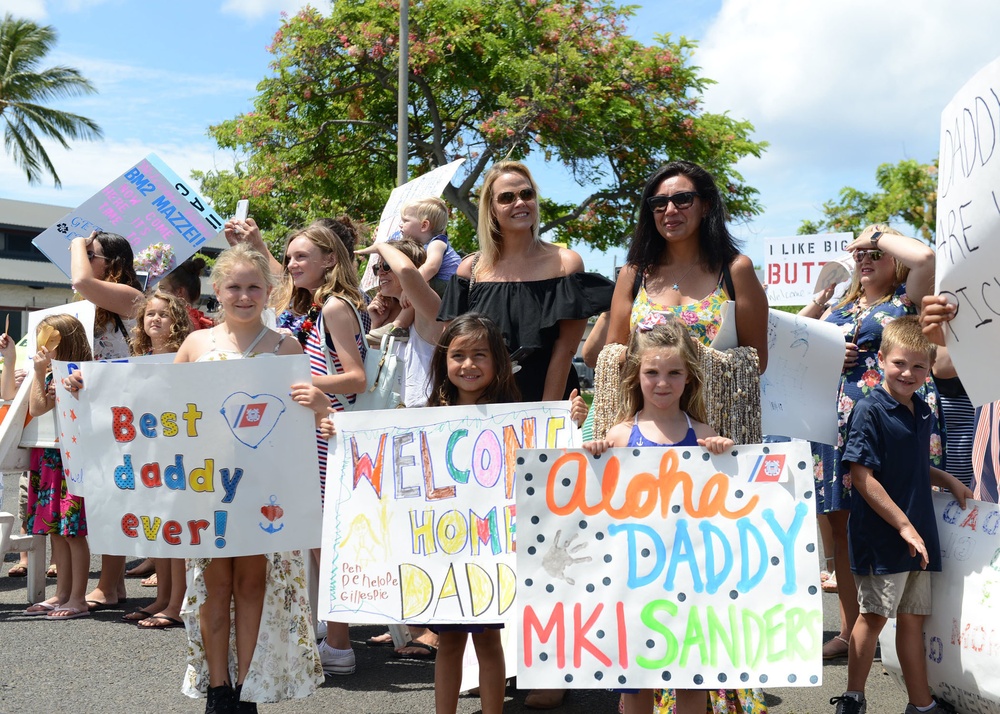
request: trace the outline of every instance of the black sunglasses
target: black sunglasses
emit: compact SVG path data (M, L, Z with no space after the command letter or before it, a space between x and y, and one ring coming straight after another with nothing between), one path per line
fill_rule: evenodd
M686 209L692 206L695 199L699 197L698 192L681 192L670 196L662 195L655 195L647 198L647 205L652 209L654 213L661 213L665 211L670 203L672 202L678 210Z
M854 258L857 263L861 263L865 258L866 256L871 258L875 262L879 261L883 257L884 251L875 249L865 250L860 249L854 251Z
M508 191L496 194L495 199L498 204L503 205L513 204L518 197L524 202L532 201L537 196L533 188L524 188L516 192Z

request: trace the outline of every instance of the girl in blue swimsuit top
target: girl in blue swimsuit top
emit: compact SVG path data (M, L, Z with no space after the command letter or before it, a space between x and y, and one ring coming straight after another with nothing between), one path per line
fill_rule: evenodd
M622 378L622 404L617 417L617 424L607 431L606 439L584 443L584 448L596 455L611 447L640 446L702 446L714 454L720 454L734 446L733 440L718 436L714 430L701 420L705 419L700 370L694 345L686 327L675 319L670 318L648 330L639 329L630 337ZM653 709L654 690L623 691L624 714L638 713L646 714ZM705 711L706 692L695 690L675 690L677 712Z

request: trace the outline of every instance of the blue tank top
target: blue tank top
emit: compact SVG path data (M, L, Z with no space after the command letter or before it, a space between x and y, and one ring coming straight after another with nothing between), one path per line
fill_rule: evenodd
M651 441L642 435L638 427L637 419L638 414L629 435L627 446L658 447L689 446L698 446L696 433L691 424L690 417L685 413L688 429L682 440L673 444L662 444Z

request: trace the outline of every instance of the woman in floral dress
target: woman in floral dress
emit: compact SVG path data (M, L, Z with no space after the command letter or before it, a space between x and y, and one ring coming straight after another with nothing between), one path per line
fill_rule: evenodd
M924 243L902 235L885 225L878 224L867 227L846 249L853 254L856 266L850 286L840 302L828 310L822 303L812 302L800 314L821 319L840 326L846 339L846 354L837 402L839 432L837 445L813 444L818 514L829 517L834 542L834 562L841 608L841 632L823 646L824 659L847 656L849 636L858 615L858 606L848 554L847 526L852 491L849 474L842 473L840 458L847 422L855 403L880 385L882 378L877 361L884 326L901 315L915 314L922 298L932 291L935 261L933 250ZM931 441L931 464L942 469L942 446L940 429L936 424ZM932 380L928 377L927 384L919 393L937 416L937 396Z

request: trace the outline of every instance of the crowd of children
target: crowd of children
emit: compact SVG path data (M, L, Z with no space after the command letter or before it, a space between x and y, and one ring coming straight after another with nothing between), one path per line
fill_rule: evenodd
M144 295L137 287L127 240L101 232L71 244L74 287L98 307L93 351L79 320L65 315L47 316L38 326L30 380L30 414L36 417L54 408L55 398L51 362L172 354L177 364L307 353L312 366L312 382L289 386L293 400L316 414L320 489L325 487L327 441L334 432L327 413L348 408L365 386L364 354L388 335L403 343L403 403L409 408L507 403L521 400L509 343L495 321L476 311L438 322L442 291L462 262L444 233L449 211L440 199L424 199L403 206L400 240L357 251L371 257L380 288L373 298L361 293L354 251L358 228L346 217L312 224L288 236L280 263L268 254L253 219L229 221L225 230L233 246L217 259L210 278L223 315L217 324L197 309L199 262L164 281L159 289ZM909 700L905 714L946 708L930 694L923 650L923 622L932 609L929 573L941 568L931 500L932 487L950 490L962 507L974 494L968 482L930 465L931 411L917 393L934 367L935 343L943 343L942 324L954 314L945 301L928 296L921 317L900 317L885 325L877 358L880 383L853 406L840 456L856 494L849 509L850 560L860 613L850 632L846 692L832 701L838 714L865 713L865 684L879 635L888 618L896 618L896 640ZM152 604L123 615L144 629L186 628L190 652L183 692L207 697L206 712L253 712L257 704L310 695L326 674L352 674L356 663L345 623L323 623L318 646L306 583L306 558L319 561L319 551L207 559L155 559L157 591ZM618 418L604 438L584 444L593 455L613 447L701 446L716 455L734 446L706 424L700 370L689 326L668 317L629 333ZM69 492L58 449L32 449L24 516L27 533L50 536L57 579L54 595L28 607L24 615L69 621L124 602L124 557L104 555L98 587L87 593L89 557L85 501ZM418 627L410 633L419 648L436 655L435 698L438 714L456 712L463 657L470 634L480 666L479 694L485 714L502 711L506 677L499 624ZM706 705L705 691L679 689L622 691L625 714L656 711L702 714ZM760 690L718 691L718 700L727 711L766 712ZM17 388L13 339L0 336L4 364L0 396L11 400ZM533 186L499 194L498 205L518 208L536 201ZM588 409L577 393L571 393L574 420L581 425ZM686 206L666 200L659 214L675 215L695 202L688 197ZM276 310L278 330L267 328L262 317L268 306ZM84 388L77 372L64 381L68 390Z

